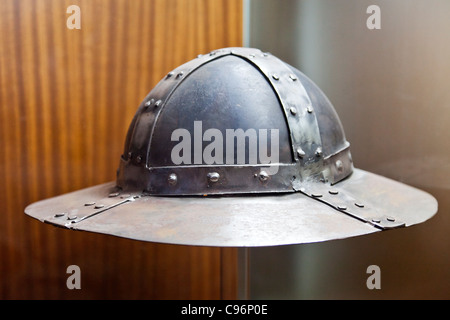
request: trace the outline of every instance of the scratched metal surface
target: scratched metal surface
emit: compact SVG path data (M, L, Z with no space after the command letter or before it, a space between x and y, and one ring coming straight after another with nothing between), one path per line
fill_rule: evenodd
M380 229L351 217L319 201L298 192L284 195L265 195L246 197L162 197L146 196L110 209L79 222L67 225L73 230L90 231L151 242L206 246L268 246L316 242L357 236L380 231ZM401 219L408 226L423 222L433 216L437 210L437 201L426 192L356 168L351 177L335 186L332 189L350 192L365 204L376 208L379 213ZM114 189L115 183L108 183L38 202L27 207L25 212L34 218L64 227L67 222L65 217L54 218L56 213L70 212L88 202L104 198Z

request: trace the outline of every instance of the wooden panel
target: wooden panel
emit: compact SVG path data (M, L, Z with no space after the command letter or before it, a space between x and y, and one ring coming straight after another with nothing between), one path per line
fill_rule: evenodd
M155 84L171 69L203 53L222 47L242 46L242 0L69 0L2 0L0 8L0 175L0 276L0 299L114 298L125 299L207 299L234 298L236 290L236 251L231 249L179 246L146 243L97 234L62 230L37 222L22 213L26 205L38 200L114 179L127 128L140 102ZM66 267L73 264L81 267L82 290L69 290L66 286ZM81 8L81 30L71 30L66 27L67 7L73 3Z

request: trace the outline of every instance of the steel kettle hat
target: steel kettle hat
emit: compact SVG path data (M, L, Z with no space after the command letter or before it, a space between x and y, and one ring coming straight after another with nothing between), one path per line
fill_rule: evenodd
M317 86L301 72L272 55L253 48L225 48L201 55L168 73L143 100L130 124L115 181L66 194L29 205L25 210L27 214L44 222L69 229L96 232L139 240L165 243L210 246L264 246L306 243L351 237L418 224L432 217L437 212L437 202L431 195L418 189L354 167L342 125L331 103Z

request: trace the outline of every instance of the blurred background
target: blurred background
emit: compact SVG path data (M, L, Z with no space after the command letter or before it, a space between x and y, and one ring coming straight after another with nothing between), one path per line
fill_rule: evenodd
M394 1L326 0L306 1L294 0L248 0L246 4L245 45L271 52L302 71L318 85L332 102L339 115L350 143L355 166L407 183L431 193L439 202L439 213L426 223L401 230L329 242L285 247L250 249L250 296L255 298L316 299L450 299L450 130L450 18L450 2L443 0L400 0ZM369 290L366 285L367 269L371 265L379 265L381 272L381 290ZM380 29L369 29L366 24L373 12L367 13L369 5L377 5L380 10Z
M450 23L450 2L443 0L400 0L394 1L336 0L132 0L1 0L0 11L0 214L0 299L231 299L245 297L259 299L450 299L450 181L450 142L448 128L450 121ZM141 100L168 71L200 54L219 48L244 45L269 51L300 70L317 83L334 105L343 124L356 166L415 186L433 194L439 202L439 213L428 222L410 228L337 241L300 245L249 249L246 253L235 248L192 247L147 243L86 232L71 232L46 225L26 216L23 211L27 204L63 193L114 180L127 128ZM79 265L81 270L81 290L69 290L66 286L68 265ZM369 290L366 285L369 265L379 265L381 272L381 290ZM369 5L379 5L382 29L369 30L366 25ZM68 29L66 24L70 4L81 7L81 29ZM248 265L248 278L241 277Z
M242 0L1 0L0 7L0 214L0 299L216 299L236 297L236 253L234 249L207 248L153 244L81 232L70 232L43 224L25 215L24 208L35 201L82 188L114 180L128 127L140 103L161 78L176 67L200 54L222 47L242 45ZM81 270L81 290L69 290L66 286L68 265L78 265ZM80 7L81 29L68 29L66 25L70 15L66 11L72 4Z

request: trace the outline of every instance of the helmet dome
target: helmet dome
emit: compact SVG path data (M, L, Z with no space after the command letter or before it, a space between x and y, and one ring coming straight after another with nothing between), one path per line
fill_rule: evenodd
M335 183L349 175L352 171L350 152L341 123L332 105L321 90L301 72L270 54L251 48L225 48L200 56L168 73L141 103L129 128L119 169L117 182L121 188L145 190L151 194L217 194L267 192L294 192L304 180L315 179Z

